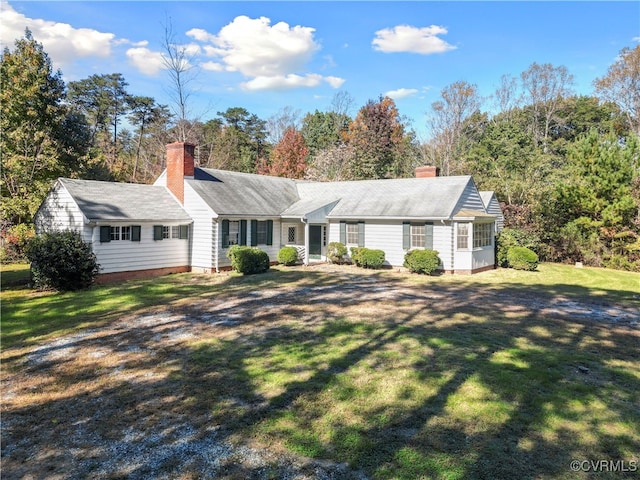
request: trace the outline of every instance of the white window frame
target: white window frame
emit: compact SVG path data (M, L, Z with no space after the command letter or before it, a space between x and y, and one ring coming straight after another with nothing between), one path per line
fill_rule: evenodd
M257 221L257 232L256 237L258 246L259 245L266 245L267 243L268 231L267 221Z
M358 233L359 231L359 227L358 223L346 223L346 246L357 246L359 237Z
M410 249L424 249L426 246L426 224L410 224Z
M131 226L122 226L120 230L120 239L124 241L130 241L131 239Z
M229 225L228 244L230 246L237 245L239 244L240 228L240 221L229 221Z
M465 222L461 222L456 224L456 246L457 250L469 250L469 238L470 234L469 223ZM464 240L464 244L461 244L461 240L465 239Z
M120 226L111 226L110 229L110 240L112 241L116 241L120 240Z
M493 245L492 238L492 223L473 223L473 248L480 248L489 247Z
M297 244L297 227L294 225L289 225L287 228L287 243L290 244Z

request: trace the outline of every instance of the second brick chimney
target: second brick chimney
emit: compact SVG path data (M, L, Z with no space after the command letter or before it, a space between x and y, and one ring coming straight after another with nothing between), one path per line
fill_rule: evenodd
M435 166L423 166L415 168L415 178L431 178L440 176L440 168Z
M166 186L181 203L184 204L184 177L193 177L195 168L194 160L195 146L191 144L180 142L177 142L166 145L166 161L167 165Z

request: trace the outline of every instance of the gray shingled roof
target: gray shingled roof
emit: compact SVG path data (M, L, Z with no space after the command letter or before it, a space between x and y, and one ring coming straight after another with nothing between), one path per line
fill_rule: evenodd
M312 199L323 200L325 204L339 200L328 216L330 218L423 218L443 219L450 218L467 185L472 181L470 176L392 179L322 183L298 183L298 189L301 197L307 200Z
M450 218L467 185L472 181L470 176L392 179L337 182L308 182L276 177L209 169L196 169L195 178L187 181L217 215L302 217L318 209L335 203L329 214L328 218Z
M190 222L191 218L172 195L163 186L70 179L63 178L58 179L71 195L86 218L90 221L173 221Z
M198 168L195 172L195 177L186 181L214 212L220 215L278 216L291 205L299 200L295 181L290 179L228 171Z

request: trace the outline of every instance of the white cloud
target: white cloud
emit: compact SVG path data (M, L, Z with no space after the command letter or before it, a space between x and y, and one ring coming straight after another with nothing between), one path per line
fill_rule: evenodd
M162 54L158 52L155 52L145 47L129 48L126 53L130 64L131 64L144 74L149 75L155 75L164 68Z
M199 65L204 69L204 70L217 72L221 72L225 70L225 68L223 64L216 62L210 61L208 62L204 62Z
M211 71L239 72L249 79L240 86L246 90L277 90L315 87L325 82L335 88L345 81L337 77L326 77L313 73L304 73L305 67L320 47L314 40L315 28L300 26L291 26L284 22L279 22L272 26L270 18L262 17L253 19L246 16L239 16L225 26L216 34L212 34L202 29L195 28L188 31L187 35L195 40L206 44L201 47L204 54L215 59L201 64L204 69Z
M638 37L634 37L633 36L632 41L639 42L640 42L640 36L636 36Z
M241 84L241 87L245 90L255 91L262 90L288 90L303 87L315 87L325 82L337 89L345 81L336 77L324 77L318 74L296 75L298 74L286 74L288 75L268 76L259 76Z
M392 90L385 93L384 95L394 100L396 100L415 95L419 91L416 89L399 88L401 89Z
M407 52L427 55L437 53L441 53L457 48L438 37L449 32L443 27L434 25L420 28L407 25L400 25L395 27L380 30L376 32L376 37L373 39L372 44L375 50L386 53Z
M32 32L34 39L42 44L55 67L59 68L63 65L71 63L79 57L92 57L107 58L111 53L111 48L116 42L114 34L102 32L93 29L83 28L75 28L68 24L38 19L29 18L13 9L7 1L1 1L0 6L0 14L2 18L2 29L0 29L0 43L4 46L12 46L17 38L23 38L26 27Z
M319 47L313 39L314 28L298 26L291 27L286 23L280 22L272 26L270 19L263 17L252 19L246 16L238 16L229 24L223 27L217 35L210 35L205 32L198 32L198 38L207 38L214 46L206 51L221 58L229 71L238 71L249 77L285 75L299 70L310 60Z

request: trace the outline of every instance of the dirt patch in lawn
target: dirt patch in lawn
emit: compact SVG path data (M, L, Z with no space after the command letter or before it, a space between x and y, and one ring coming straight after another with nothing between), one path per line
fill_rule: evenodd
M623 329L638 335L638 309L554 295L489 288L468 284L459 286L452 282L418 285L369 272L321 264L307 270L317 275L315 281L299 282L256 290L234 289L214 297L188 299L142 313L128 315L104 327L79 331L35 346L12 348L3 352L2 393L2 478L132 478L260 478L297 479L366 478L366 472L352 469L344 463L314 460L290 453L282 444L265 445L264 439L250 439L237 436L242 421L249 423L267 412L268 399L257 397L249 403L226 386L224 392L199 392L191 374L195 367L194 346L202 342L244 342L295 331L297 325L320 325L327 319L349 315L364 318L393 318L394 311L436 320L457 312L495 311L502 315L526 315L532 318L551 318L600 325L596 328ZM228 424L215 415L216 404L247 412ZM215 385L216 370L208 372L207 385ZM211 402L203 401L209 393Z

